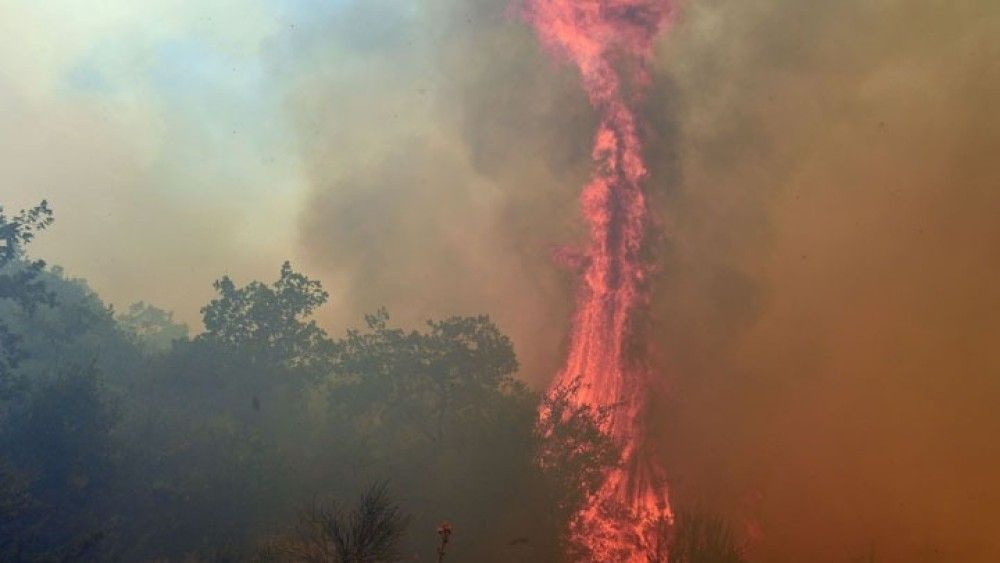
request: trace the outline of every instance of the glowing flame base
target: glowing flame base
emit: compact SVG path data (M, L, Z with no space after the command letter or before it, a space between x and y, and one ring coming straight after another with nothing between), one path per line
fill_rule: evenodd
M553 383L553 389L574 389L571 401L579 405L613 408L604 428L623 450L623 465L608 472L601 487L575 517L570 530L573 543L582 547L589 560L607 562L666 561L665 547L659 544L672 520L663 473L643 451L644 423L650 376L635 330L636 311L647 305L649 265L640 256L648 220L647 204L641 185L647 174L633 106L648 82L648 69L653 53L653 40L668 20L669 4L663 0L524 0L524 17L533 25L544 48L576 65L588 98L601 117L592 152L597 170L581 195L582 212L590 230L590 240L583 253L583 271L566 362Z

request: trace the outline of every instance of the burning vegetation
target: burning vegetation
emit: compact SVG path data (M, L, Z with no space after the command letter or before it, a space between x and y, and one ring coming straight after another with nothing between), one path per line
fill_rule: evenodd
M667 560L665 535L673 520L664 473L647 451L645 423L651 383L648 359L638 321L649 301L651 265L643 258L644 234L650 226L649 209L643 189L648 172L645 166L636 109L648 84L654 39L667 22L670 4L663 0L605 0L578 2L571 0L532 0L524 3L524 14L547 49L576 65L587 96L600 118L591 153L597 170L579 198L590 239L575 261L581 265L581 281L569 339L568 358L554 380L551 393L568 395L571 403L606 411L600 426L622 448L620 464L601 476L600 484L573 519L570 531L580 560L638 562ZM554 415L542 410L543 420Z

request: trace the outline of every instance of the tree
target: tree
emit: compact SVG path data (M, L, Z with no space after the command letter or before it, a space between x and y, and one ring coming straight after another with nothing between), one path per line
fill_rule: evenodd
M40 304L51 304L54 298L38 278L45 266L44 261L25 261L25 246L30 243L38 232L48 227L53 221L53 215L44 199L40 204L30 209L21 211L13 216L7 216L0 205L0 301L8 300L30 313ZM23 358L23 354L19 347L20 337L5 323L0 322L0 385L7 385L9 373Z
M48 204L44 201L11 217L0 211L0 416L0 560L81 560L101 557L103 533L109 521L107 499L113 485L115 461L113 432L120 419L100 373L105 365L119 372L134 356L112 320L110 311L81 280L65 280L59 268L47 269L43 260L28 260L25 249L35 236L54 222Z
M41 385L22 404L14 405L9 423L0 434L0 445L7 459L0 464L0 513L5 513L4 541L0 542L0 561L7 555L16 560L81 560L99 557L100 544L107 524L105 501L112 482L114 465L111 432L117 421L117 412L102 390L91 368L69 371Z
M363 421L365 426L375 432L380 428L411 428L423 441L441 443L466 428L476 427L477 420L490 415L493 405L504 398L524 393L526 389L512 378L518 366L511 342L487 316L453 317L440 321L429 321L425 333L388 327L389 314L383 309L366 317L368 332L349 331L347 337L337 344L334 369L339 381L330 393L334 409Z
M185 324L174 321L173 313L140 301L130 305L127 311L117 316L116 320L125 329L137 339L140 345L150 352L165 352L169 350L174 341L185 339L188 335L188 328Z
M389 495L386 483L382 482L369 486L363 493L353 509L347 510L333 502L322 504L314 504L300 515L298 528L292 535L273 541L262 550L261 559L310 563L387 563L400 560L401 544L409 519Z
M0 402L0 560L107 558L147 561L242 553L320 491L342 498L364 489L372 479L390 479L405 497L416 526L430 534L442 520L455 521L462 540L449 545L449 558L487 563L515 560L558 560L559 518L587 488L594 465L605 463L595 412L555 417L550 434L559 436L563 446L543 444L535 424L541 397L515 378L518 364L511 342L487 316L451 317L411 330L390 326L385 310L367 317L367 326L333 342L309 317L329 298L321 285L284 264L277 281L238 286L226 276L215 283L216 297L204 307L205 333L189 340L168 312L140 303L118 316L83 282L24 258L23 247L48 221L45 205L6 219L4 249L19 248L0 267L6 289L0 302L0 322L16 339L18 361L3 364L19 390ZM293 539L326 562L346 553L351 562L391 560L404 548L408 553L434 549L425 539L404 546L402 510L383 492L369 489L356 509L321 503L306 512ZM594 455L573 457L570 447ZM547 458L545 472L536 461Z
M389 315L383 310L367 317L367 330L352 330L335 345L334 380L329 390L332 419L326 426L343 431L342 440L324 449L333 452L324 464L348 483L359 470L364 475L388 475L405 490L418 494L420 506L414 526L432 531L442 519L452 521L462 530L462 542L449 546L449 558L487 562L516 560L557 561L563 551L559 540L572 515L610 467L617 463L620 453L611 439L600 430L605 411L569 405L568 392L549 396L541 409L549 415L536 427L541 395L530 391L514 377L518 364L511 342L487 316L459 317L427 322L425 330L406 330L388 325Z
M599 488L608 470L620 463L621 449L609 435L602 430L611 412L611 408L597 408L586 405L574 405L571 399L580 383L576 382L567 386L554 389L542 401L539 420L535 430L537 444L536 459L548 483L549 500L560 522L565 523L580 509L587 498Z
M276 282L268 284L254 281L240 288L227 276L214 283L218 295L202 309L206 331L193 339L175 339L163 353L150 354L131 388L125 410L127 424L122 434L131 445L130 480L136 492L125 499L135 516L123 525L129 538L128 559L183 558L192 553L208 555L221 546L243 547L317 491L303 475L317 470L310 461L313 434L325 431L309 419L308 402L314 387L328 371L331 342L308 316L328 298L319 283L295 272L286 261ZM119 323L138 327L132 334L155 334L165 344L161 328L170 315L137 305Z
M279 279L270 285L256 281L239 288L227 275L213 284L219 295L202 309L205 331L199 338L241 350L256 361L285 365L289 367L306 367L315 363L327 341L325 333L311 320L305 321L319 306L325 303L329 296L320 283L292 270L290 263L286 261L282 266Z

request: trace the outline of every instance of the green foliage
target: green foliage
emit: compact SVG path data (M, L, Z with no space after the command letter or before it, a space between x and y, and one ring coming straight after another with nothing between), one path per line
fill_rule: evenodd
M518 367L511 343L486 316L455 318L429 323L427 332L409 331L387 327L388 314L382 310L366 317L369 332L349 331L347 337L336 346L334 372L339 377L330 395L332 408L360 423L362 432L376 433L381 429L410 428L414 435L406 438L438 443L490 414L495 400L503 402L524 391L511 377Z
M260 367L243 354L206 340L178 341L169 351L150 357L123 403L124 424L119 432L127 460L127 474L122 480L121 510L134 516L122 525L122 536L129 538L126 554L128 559L145 559L157 557L183 558L191 554L211 554L220 547L248 544L277 518L270 514L295 501L287 498L281 482L295 480L293 462L302 458L297 451L284 451L283 444L296 443L294 428L301 417L294 408L302 399L285 378ZM263 397L261 410L255 410L251 404L255 396Z
M60 502L88 498L87 492L109 476L110 446L108 437L117 420L117 413L102 391L92 368L85 368L64 374L46 383L32 394L30 401L12 418L4 436L4 450L23 467L32 467L36 476L35 485L47 495L57 496Z
M40 231L51 225L53 221L53 213L44 199L40 204L30 209L21 211L16 215L11 217L6 215L2 206L0 206L0 266L4 265L22 257L24 252L24 248L36 235Z
M345 338L335 343L333 377L328 385L329 425L341 431L330 436L334 445L324 463L353 489L363 485L357 473L360 467L369 475L389 477L404 491L419 491L421 508L413 523L420 530L434 530L441 520L450 519L470 526L464 532L470 546L478 544L480 554L487 549L485 542L521 533L531 522L505 521L506 514L515 515L526 509L526 497L511 494L511 487L533 488L538 475L530 460L533 449L532 427L537 400L512 377L518 365L510 342L487 317L457 317L427 323L424 331L390 327L388 314L384 310L367 317L367 331L349 331ZM506 544L498 541L496 556L502 554ZM503 474L503 480L489 477Z
M10 379L23 391L28 391L59 373L85 366L93 365L103 382L116 389L126 386L143 360L143 353L129 335L115 322L111 308L105 305L83 280L67 278L58 266L40 272L38 278L54 298L53 303L40 305L31 313L17 307L0 310L0 322L5 323L18 333L24 357Z
M0 503L7 514L6 545L0 553L16 554L17 560L42 560L96 556L104 533L102 511L105 495L116 474L110 432L118 420L114 406L108 403L92 369L80 369L63 374L36 388L26 403L15 405L0 439L6 459L0 480Z
M7 300L29 313L42 304L52 304L54 298L37 278L46 264L42 261L27 262L23 260L25 247L37 233L50 225L54 220L48 205L44 200L34 208L20 211L17 215L7 216L0 205L0 302ZM0 392L4 391L9 373L24 357L19 345L21 339L6 323L0 322Z
M107 311L90 301L76 309L64 307L61 299L73 284L61 279L60 272L46 272L44 261L26 259L25 248L35 235L52 223L52 214L45 201L35 207L8 217L0 207L0 453L0 560L33 561L82 560L99 556L103 535L101 510L104 491L114 476L110 431L117 421L114 408L100 383L93 354L65 353L79 344L81 334L87 332ZM114 339L99 338L105 346Z
M282 363L291 366L308 365L315 361L315 356L326 340L325 333L312 321L303 321L317 308L326 302L328 295L320 283L292 270L290 263L286 262L282 265L279 279L270 285L255 281L243 287L237 287L227 275L213 284L219 295L202 309L205 332L198 337L238 349L258 361Z
M52 220L45 204L10 218L0 213L3 262L0 266L0 375L5 393L0 394L0 561L245 559L249 548L295 519L296 509L317 496L347 499L377 479L391 479L401 497L389 501L384 489L371 489L353 512L322 504L307 513L293 538L325 538L325 560L335 560L333 553L365 553L379 561L433 551L439 522L452 520L457 531L448 558L482 561L555 561L560 553L558 537L575 502L593 486L595 472L614 461L598 428L600 413L578 412L550 399L544 410L558 414L542 432L535 424L541 398L514 377L519 366L511 342L487 316L450 317L413 330L392 326L384 309L366 318L366 326L333 341L310 317L328 298L321 284L283 265L278 281L238 286L226 276L215 283L217 296L203 308L205 331L191 339L170 313L139 302L118 316L82 281L24 258L24 245ZM402 536L404 506L419 534ZM367 529L392 530L376 542Z

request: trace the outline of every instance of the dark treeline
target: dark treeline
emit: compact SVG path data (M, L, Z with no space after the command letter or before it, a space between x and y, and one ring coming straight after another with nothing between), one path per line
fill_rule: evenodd
M385 310L368 315L362 327L332 339L309 316L329 298L321 285L283 264L276 282L239 285L226 276L216 282L217 297L203 307L204 330L193 337L168 313L141 302L118 314L82 281L25 254L32 237L52 222L52 213L45 204L16 215L0 214L0 515L0 561L250 559L295 534L305 520L341 500L349 504L373 484L397 507L402 538L396 555L405 560L437 560L438 524L449 520L456 529L447 546L447 558L460 561L557 560L561 528L602 464L614 463L613 449L585 412L558 423L562 443L541 448L535 421L540 397L514 378L518 365L510 340L485 316L446 318L415 332L396 328Z
M309 317L330 298L319 283L283 264L276 281L239 286L226 276L215 282L216 297L202 308L204 329L194 337L167 312L141 302L118 314L85 284L25 253L34 236L54 221L45 202L15 215L0 215L0 561L352 561L438 560L440 550L451 561L559 561L567 550L565 532L570 516L620 456L615 446L599 429L604 412L570 406L562 392L544 398L514 378L519 366L511 342L486 315L429 321L421 331L394 327L385 309L366 316L363 327L333 339ZM711 526L675 526L692 533L674 539L681 562L727 563L739 560L722 523ZM448 521L453 532L442 545L437 532Z

